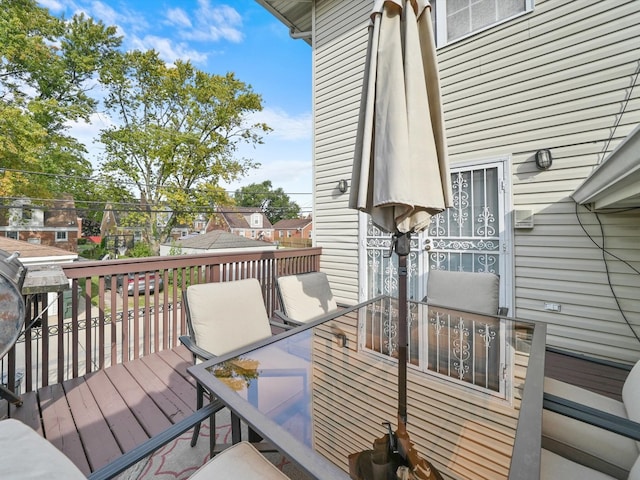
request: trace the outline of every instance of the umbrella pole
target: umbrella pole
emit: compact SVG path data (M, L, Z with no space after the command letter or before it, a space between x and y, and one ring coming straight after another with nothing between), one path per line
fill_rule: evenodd
M407 420L407 362L408 340L408 323L407 319L408 313L407 303L408 299L407 290L407 257L410 252L410 232L405 233L395 232L395 249L398 256L398 269L399 273L398 286L398 430L405 431Z

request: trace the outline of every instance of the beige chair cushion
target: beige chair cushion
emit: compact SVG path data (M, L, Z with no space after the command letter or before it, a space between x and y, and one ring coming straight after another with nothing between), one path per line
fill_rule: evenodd
M313 272L279 277L277 280L280 297L285 315L291 319L300 322L306 322L337 310L338 306L333 296L328 279L326 274L321 272Z
M426 303L454 309L467 310L488 315L496 315L499 307L499 276L492 273L431 270L428 274Z
M195 336L195 341L198 346L218 356L257 341L270 337L272 334L264 302L260 285L257 279L246 279L237 281L210 283L192 285L187 288L187 296L192 326Z
M62 453L49 442L32 429L21 422L13 419L0 420L0 477L7 479L24 479L63 480L86 479L82 472Z
M621 467L624 471L629 471L638 457L639 452L635 441L626 437L550 411L543 410L542 435L558 443L557 447L562 449L562 455L574 459L573 450L586 453L613 465ZM544 391L551 394L619 416L627 418L627 414L623 403L576 386L550 378L545 378Z
M640 361L638 361L632 369L627 377L623 386L622 393L623 402L629 419L640 423Z
M254 479L275 480L287 479L289 478L271 463L257 450L249 442L241 442L228 448L214 457L190 477L190 480L227 479L237 479L250 480Z
M541 461L540 480L612 480L615 478L574 462L568 459L542 448L541 455Z

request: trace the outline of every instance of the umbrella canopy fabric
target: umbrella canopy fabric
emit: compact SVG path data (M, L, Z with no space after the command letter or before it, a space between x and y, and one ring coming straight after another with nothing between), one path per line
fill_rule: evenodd
M451 191L444 122L440 93L440 86L429 2L425 0L376 0L371 18L367 55L349 203L349 207L369 213L374 223L388 232L419 232L428 226L431 216L451 206Z

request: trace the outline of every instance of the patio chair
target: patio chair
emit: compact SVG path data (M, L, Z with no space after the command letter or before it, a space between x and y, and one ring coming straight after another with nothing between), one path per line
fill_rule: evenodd
M544 383L545 408L543 412L542 424L543 446L564 457L608 474L617 478L625 478L634 467L640 475L637 459L639 454L640 430L640 360L630 371L623 385L621 402L614 399L546 376Z
M271 326L287 329L287 325L269 320L263 299L261 287L257 279L252 278L234 281L198 284L189 286L183 293L183 306L185 310L189 336L180 336L180 341L190 350L194 357L194 362L211 359L272 336ZM201 385L197 383L197 409L202 408L205 390ZM210 419L212 433L210 438L212 452L215 440L215 419L213 415ZM199 435L200 423L195 427L191 445L195 447ZM234 438L238 438L237 425L234 420Z
M305 273L278 277L276 283L277 292L280 301L281 309L273 312L287 324L297 326L338 310L339 307L335 300L326 274L322 272Z
M429 304L454 309L467 310L488 315L497 315L504 316L508 314L508 309L499 305L499 293L500 279L498 275L486 272L471 272L436 270L429 270L427 285L427 295L424 301Z
M70 460L48 441L22 422L12 419L0 420L0 462L3 478L9 478L53 480L83 480L87 478ZM262 455L249 442L241 442L228 448L214 457L192 474L189 478L193 480L200 480L212 478L273 479L288 479L285 475ZM161 446L153 438L133 451L133 456L129 453L91 474L88 478L94 480L111 478L139 461L141 450L145 450L143 455L148 455ZM167 438L166 443L174 438Z
M548 450L542 449L541 454L541 463L540 480L554 480L558 479L567 480L613 480L621 477L614 477L588 467L563 457ZM637 459L634 464L628 476L628 480L640 480L640 459Z

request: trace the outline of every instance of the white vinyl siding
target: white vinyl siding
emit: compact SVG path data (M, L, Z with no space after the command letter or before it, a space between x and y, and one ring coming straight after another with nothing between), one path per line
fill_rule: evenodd
M601 222L606 250L640 269L639 213L595 215L578 206L579 217L593 241L585 234L576 216L576 206L570 196L602 159L640 123L640 87L632 88L637 80L640 33L640 2L632 0L611 2L537 0L534 10L438 49L438 54L449 151L451 164L501 156L511 157L512 208L534 210L534 228L515 231L513 278L516 302L510 313L523 319L549 322L548 344L629 363L639 357L640 343L624 320L640 326L640 276L630 267L606 254L608 273L603 260ZM341 178L350 178L371 1L318 0L315 4L314 43L315 173L315 243L323 248L322 270L329 274L332 287L340 299L352 303L358 300L358 214L346 208L349 192L341 194L336 186ZM535 169L535 151L543 148L551 150L554 165L546 172ZM561 304L561 312L544 310L548 302ZM617 294L621 313L611 290Z
M455 162L489 154L512 154L513 208L534 210L534 229L515 231L515 315L521 318L549 322L548 343L554 346L625 361L637 360L640 345L618 310L609 285L601 252L585 234L576 217L576 207L570 196L603 157L615 147L640 121L639 90L633 90L624 114L620 116L637 70L637 50L640 19L640 5L636 2L617 2L604 9L587 1L572 2L537 2L535 12L439 51L443 96L451 160ZM599 215L604 227L607 248L617 255L638 265L640 254L636 215ZM640 324L640 305L637 301L640 281L631 269L609 257L609 265L616 273L609 275L627 317L633 324ZM594 215L579 207L580 217L597 244L602 244L598 223ZM534 162L535 150L549 148L553 156L553 165L549 171L537 171ZM561 312L545 311L545 303L561 304ZM609 139L618 120L619 124L609 144Z
M345 194L339 191L338 184L341 179L350 179L364 62L366 51L368 16L372 5L366 1L345 2L338 0L316 2L315 13L316 22L314 30L314 104L315 115L314 178L314 226L315 244L322 247L321 269L329 275L332 288L338 301L353 303L358 302L358 240L359 236L358 213L347 208L351 185Z

